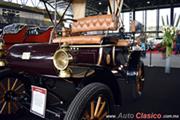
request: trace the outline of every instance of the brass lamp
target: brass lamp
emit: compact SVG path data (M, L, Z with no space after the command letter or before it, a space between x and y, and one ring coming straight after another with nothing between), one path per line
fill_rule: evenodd
M62 49L57 50L54 55L53 58L53 63L57 70L59 70L59 77L64 78L71 77L72 72L70 68L68 66L71 60L72 60L72 56L71 55L67 49L62 48Z
M6 64L4 63L6 62L2 60L2 58L5 53L4 48L3 50L4 44L4 43L2 39L0 39L0 67L4 67Z

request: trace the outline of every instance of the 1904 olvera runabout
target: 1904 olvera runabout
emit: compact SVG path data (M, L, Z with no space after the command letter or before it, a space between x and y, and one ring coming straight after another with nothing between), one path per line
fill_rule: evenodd
M11 47L5 57L1 62L5 62L6 66L1 69L0 91L0 114L14 114L22 107L30 109L34 113L42 117L50 117L51 114L60 119L69 120L79 120L83 119L88 120L99 120L106 119L107 115L113 114L113 105L121 105L121 96L120 87L118 83L119 78L127 81L131 84L132 94L134 98L141 96L143 90L144 78L144 66L140 59L141 51L138 47L131 47L134 49L130 49L128 40L122 40L115 36L109 35L108 33L99 35L95 35L81 34L90 31L102 31L116 30L118 26L117 14L118 10L116 12L106 15L91 16L79 19L74 22L71 27L71 34L55 39L50 44L46 43L17 44ZM39 97L45 100L35 99L43 94L47 94L47 98ZM46 107L41 108L44 101L45 103ZM38 89L35 95L34 86ZM47 92L42 92L41 90L45 90ZM119 5L123 4L120 1ZM40 105L40 101L43 101Z

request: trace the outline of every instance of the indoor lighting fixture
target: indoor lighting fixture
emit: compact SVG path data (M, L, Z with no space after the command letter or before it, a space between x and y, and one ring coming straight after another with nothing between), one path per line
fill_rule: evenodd
M100 5L102 5L102 2L97 3Z
M150 4L150 1L147 1L147 4Z

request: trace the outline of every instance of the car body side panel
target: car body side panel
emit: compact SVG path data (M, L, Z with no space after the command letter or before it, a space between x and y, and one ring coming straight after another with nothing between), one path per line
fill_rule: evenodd
M59 49L59 44L51 44L45 43L43 44L36 43L32 44L19 44L15 45L10 48L6 58L8 63L8 66L12 69L23 72L32 74L49 75L58 75L57 71L54 66L53 63L53 56L56 50ZM80 64L78 63L86 64L105 65L105 66L110 65L108 66L112 65L112 54L112 45L84 45L80 46L70 45L69 51L72 55L73 56L73 60L71 64ZM111 56L108 58L110 62L111 63L107 64L107 55ZM24 59L24 55L26 56Z
M42 45L36 44L24 44L26 45L20 44L22 45L18 44L20 45L16 45L10 48L8 55L7 53L7 58L8 66L12 69L18 71L29 73L40 74L54 74L56 73L54 68L53 66L52 57L54 53L58 47L58 45L56 44L49 45L47 44L40 44ZM29 59L24 59L22 58L24 53L28 53L29 55Z

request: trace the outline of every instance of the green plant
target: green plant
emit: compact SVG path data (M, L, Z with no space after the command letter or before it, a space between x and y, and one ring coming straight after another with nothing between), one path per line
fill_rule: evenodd
M164 34L163 38L163 42L162 43L164 47L165 45L166 49L166 57L170 56L171 54L172 56L173 46L173 42L175 39L176 27L170 26L163 26L163 34Z
M163 33L163 39L162 46L164 46L166 50L166 57L173 55L172 54L174 44L173 46L173 44L175 39L176 29L179 24L180 19L180 15L178 18L176 24L172 25L169 25L168 19L168 15L167 17L167 25L165 25L165 22L163 17L162 17L163 31L162 29Z

